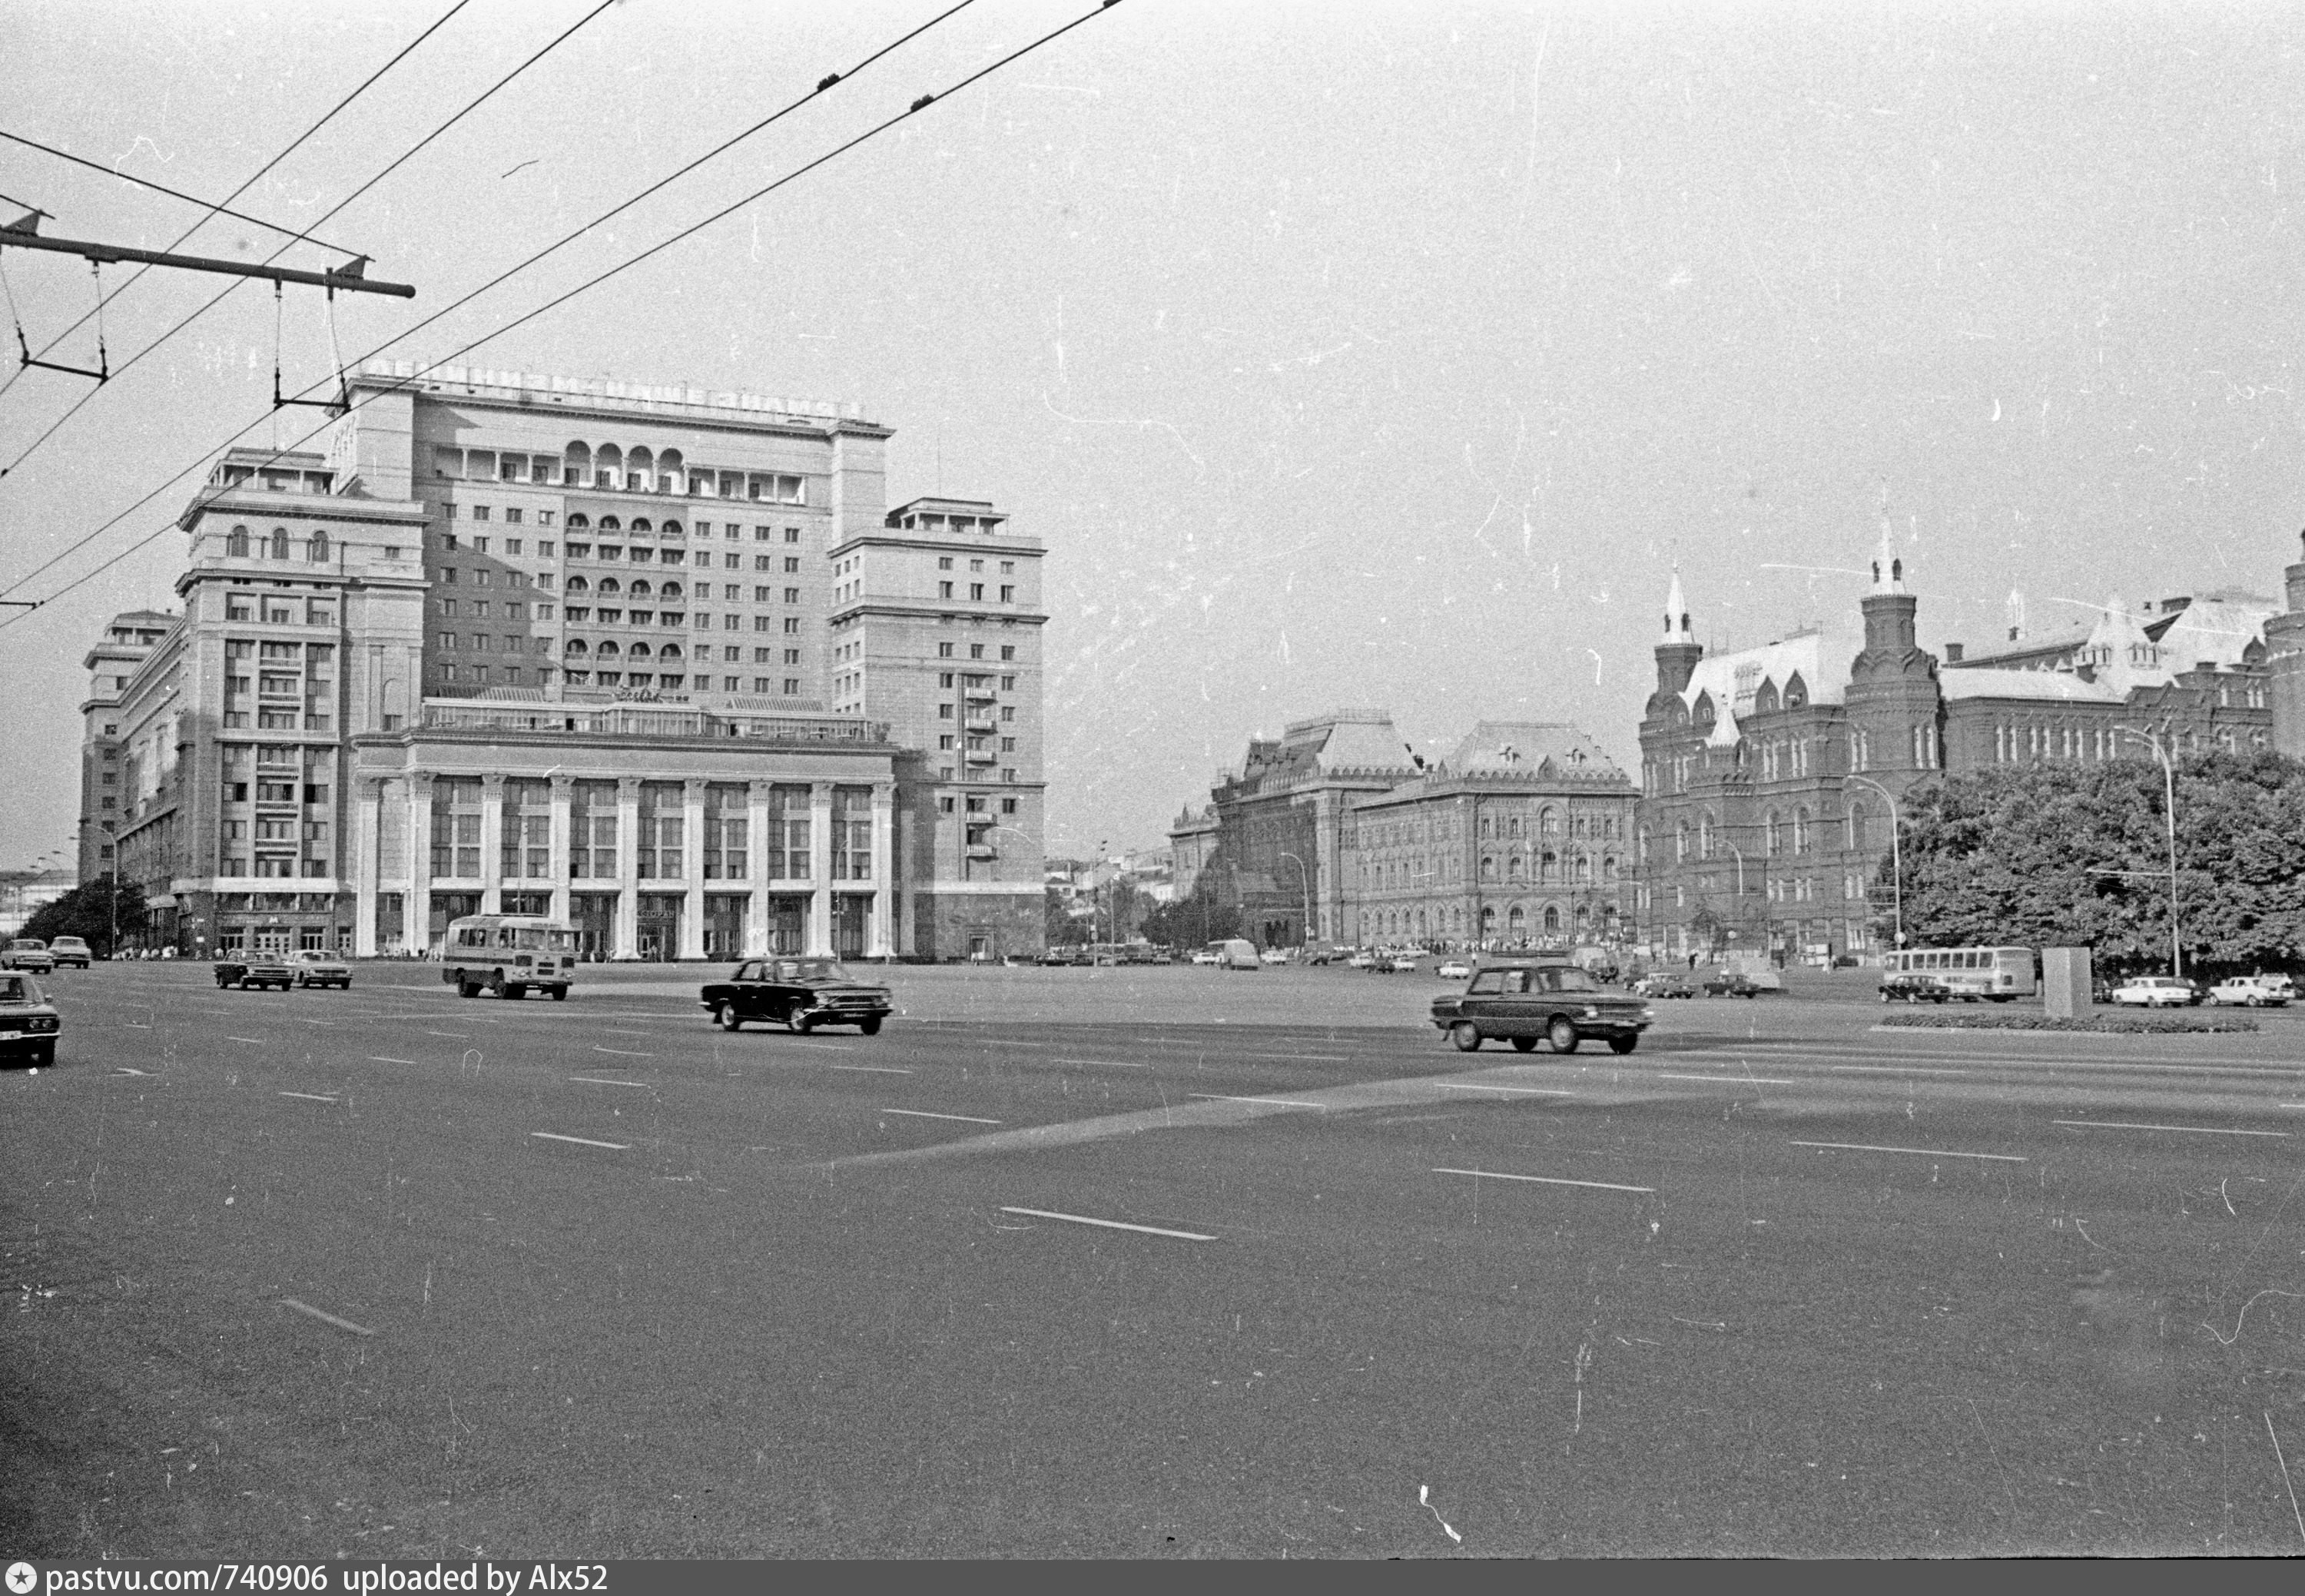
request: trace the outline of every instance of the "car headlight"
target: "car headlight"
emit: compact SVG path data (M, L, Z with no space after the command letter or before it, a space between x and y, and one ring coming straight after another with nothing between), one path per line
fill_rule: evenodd
M1595 1007L1588 1005L1583 1009L1583 1017L1588 1019L1595 1019L1599 1018L1600 1011Z
M1641 1011L1643 1020L1653 1020L1655 1017L1655 1012L1653 1008L1646 1007Z

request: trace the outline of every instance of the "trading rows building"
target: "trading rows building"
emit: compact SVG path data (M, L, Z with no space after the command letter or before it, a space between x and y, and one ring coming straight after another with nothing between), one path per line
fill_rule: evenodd
M333 948L361 955L430 950L458 914L530 911L568 918L596 958L691 959L773 951L922 958L994 957L1042 945L1042 548L990 503L935 499L885 505L886 429L846 408L725 393L375 362L350 376L323 451L231 450L179 519L189 543L177 612L121 615L87 659L82 875L113 869L144 884L157 941L192 953L250 946Z

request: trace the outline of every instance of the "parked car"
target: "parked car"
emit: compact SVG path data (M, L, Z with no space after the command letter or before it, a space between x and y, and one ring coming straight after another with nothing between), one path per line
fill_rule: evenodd
M1954 994L1951 986L1935 975L1922 972L1897 972L1885 977L1880 984L1879 991L1882 1002L1901 1001L1916 1003L1926 1001L1944 1003Z
M1474 1051L1488 1037L1507 1038L1517 1050L1527 1052L1543 1037L1556 1054L1573 1053L1584 1039L1604 1039L1614 1054L1630 1054L1654 1015L1640 1000L1607 993L1587 973L1563 960L1484 962L1463 992L1435 996L1431 1004L1431 1020L1460 1051Z
M90 968L92 952L85 940L76 936L59 936L49 942L48 950L55 968L62 968L69 964L83 969Z
M1189 962L1194 965L1221 965L1224 961L1224 955L1212 946L1193 951L1189 956Z
M1346 960L1348 968L1365 969L1375 968L1378 955L1368 950L1357 950L1349 955Z
M25 1063L37 1069L52 1066L61 1026L60 1017L30 973L13 969L0 974L0 1060Z
M1706 996L1742 997L1750 1000L1757 997L1763 987L1741 971L1730 970L1708 976L1702 984L1702 989Z
M1453 957L1445 960L1436 968L1435 974L1439 978L1453 980L1468 979L1473 973L1473 965L1463 960Z
M1401 950L1390 954L1390 969L1396 973L1412 973L1416 969L1422 952L1416 950Z
M2272 978L2253 976L2232 977L2212 987L2204 1001L2212 1004L2250 1007L2267 1006L2285 1006L2290 1000L2290 991L2284 977L2281 985L2275 985Z
M1260 956L1262 962L1268 965L1286 964L1291 961L1291 956L1289 951L1283 948L1270 948L1263 951Z
M1693 999L1697 992L1695 986L1680 976L1668 971L1654 971L1634 982L1632 990L1638 996L1652 999Z
M9 941L4 949L0 949L0 969L33 970L38 973L51 973L55 962L44 941L32 938L18 938Z
M1312 949L1306 953L1305 962L1310 965L1325 965L1345 962L1349 959L1352 950L1337 947Z
M2199 1001L2199 994L2190 982L2166 977L2139 977L2114 988L2109 1000L2115 1004L2150 1007L2188 1006Z
M727 978L702 985L699 1001L722 1029L735 1032L749 1020L778 1023L801 1035L822 1025L855 1025L864 1036L875 1036L894 1008L889 988L855 979L837 960L821 957L787 957L748 960L737 966Z
M349 990L353 973L349 963L336 955L320 950L301 950L291 955L290 963L295 972L297 985L302 987L331 986Z
M289 990L295 978L295 970L285 954L260 952L250 954L219 954L212 969L218 988L238 987L243 989L272 987L284 992Z

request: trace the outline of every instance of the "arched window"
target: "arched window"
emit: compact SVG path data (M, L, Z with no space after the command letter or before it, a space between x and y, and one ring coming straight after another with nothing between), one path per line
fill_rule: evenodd
M565 645L564 653L572 656L583 656L589 653L588 644L582 638L569 638Z
M234 525L227 536L226 551L228 558L247 558L251 551L251 541L248 528L244 525Z
M1510 880L1516 882L1522 880L1524 875L1524 861L1520 856L1515 855L1509 859L1507 875Z
M1638 864L1645 866L1649 862L1651 840L1651 828L1644 826L1639 829L1637 840L1637 860Z
M634 447L626 457L626 486L634 491L653 491L654 459L651 450L645 447Z
M1545 932L1549 935L1558 933L1561 928L1561 917L1558 907L1548 905L1544 911L1543 926Z
M1497 912L1494 905L1484 905L1481 910L1481 921L1482 928L1484 933L1493 932L1497 919Z
M1867 847L1867 818L1862 804L1852 803L1847 817L1848 846L1851 850L1861 850Z
M591 468L591 452L587 443L571 442L564 451L564 477L569 486L580 487L590 483ZM578 517L570 516L568 524L572 528L579 524Z
M1617 855L1604 855L1603 867L1604 880L1614 881L1620 878L1620 862Z
M1782 852L1782 821L1779 812L1772 810L1767 813L1765 824L1765 851L1767 856L1773 857Z
M290 538L285 527L275 527L269 535L267 552L268 558L285 562L290 557Z
M582 513L571 513L566 519L566 529L572 533L590 530L591 526L589 516Z
M1518 934L1525 929L1527 919L1526 910L1523 906L1515 903L1510 909L1507 919L1509 928Z
M305 557L307 562L316 564L326 564L330 557L330 540L325 531L316 530L310 534L306 540Z
M674 520L668 520L661 524L659 530L662 536L668 538L677 539L684 536L684 530L680 522Z
M649 580L636 578L629 585L627 591L630 596L635 599L645 598L651 596L652 590Z
M597 652L598 657L604 659L617 657L619 653L619 646L614 639L604 639L600 643Z
M1809 814L1805 807L1796 810L1793 821L1793 851L1797 854L1804 854L1809 851Z
M635 641L630 644L627 653L628 658L637 661L651 657L651 645L642 641Z
M1496 861L1493 856L1484 856L1481 861L1481 876L1484 881L1493 881L1497 879Z
M659 597L669 600L684 597L683 585L676 581L666 581L659 588Z
M610 576L600 577L598 586L598 592L603 595L612 595L621 593L621 585L617 578Z
M598 530L603 534L620 533L623 525L617 516L604 516L600 521Z
M574 574L567 576L565 585L565 592L575 593L590 592L590 584L587 578L581 575Z
M1783 704L1786 710L1798 710L1805 706L1807 700L1807 687L1801 676L1797 671L1789 679L1784 691Z
M651 522L644 517L636 517L630 524L629 530L635 534L643 534L651 533L652 529Z
M1561 817L1558 810L1548 807L1542 812L1541 825L1544 834L1550 836L1559 835L1561 832Z
M1689 832L1686 822L1681 822L1675 826L1676 861L1685 861L1688 856Z
M685 492L686 485L684 454L679 449L668 448L660 452L658 457L658 468L662 491L675 494Z
M594 484L600 488L615 489L621 486L623 460L621 450L614 444L601 446L594 455Z
M1708 813L1701 816L1699 824L1699 855L1701 858L1709 859L1714 855L1714 818Z

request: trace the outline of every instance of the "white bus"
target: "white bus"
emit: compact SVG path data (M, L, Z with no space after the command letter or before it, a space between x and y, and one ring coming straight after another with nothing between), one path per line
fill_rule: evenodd
M519 915L480 915L458 917L448 925L443 946L443 981L457 987L460 997L472 998L485 989L500 997L523 998L532 989L549 993L555 1001L566 1000L576 961L578 933L568 923L544 917Z
M1942 982L1954 996L1969 1000L2004 1002L2034 995L2037 990L2034 952L2030 948L2004 946L1893 951L1884 955L1884 977L1900 974L1927 976Z

